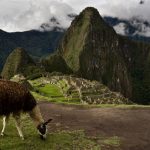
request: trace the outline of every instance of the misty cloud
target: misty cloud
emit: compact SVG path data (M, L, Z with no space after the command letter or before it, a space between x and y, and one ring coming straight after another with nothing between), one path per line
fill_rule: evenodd
M150 21L150 12L149 10L150 2L149 0L145 0L145 4L141 5L140 5L138 0L130 0L126 1L122 0L0 0L0 29L11 32L16 31L22 31L34 29L39 29L40 25L44 23L48 23L51 18L54 17L57 19L60 24L59 26L66 28L70 25L71 20L66 16L71 13L75 13L78 14L83 9L88 6L92 6L97 8L99 11L101 15L107 15L114 16L122 18L130 18L134 16L138 16L141 18L146 19Z
M6 0L2 0L0 3L1 8L0 11L0 28L7 31L22 31L26 30L37 29L39 28L41 24L48 22L50 18L55 17L61 24L64 28L68 27L70 23L70 20L68 20L67 15L69 13L74 13L72 8L67 4L56 0L10 0L12 1Z

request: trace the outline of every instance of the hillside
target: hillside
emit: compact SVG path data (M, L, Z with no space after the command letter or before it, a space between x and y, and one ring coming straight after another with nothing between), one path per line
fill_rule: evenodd
M16 48L8 57L2 71L1 76L6 79L10 79L12 77L17 74L24 74L22 75L27 76L29 75L40 71L40 70L36 65L32 59L27 53L24 49L20 48Z
M134 101L141 103L150 103L150 93L148 89L150 89L149 78L150 74L149 63L150 49L150 45L142 43L135 42L127 39L116 34L113 28L108 25L100 16L99 12L94 8L88 7L79 14L75 19L65 34L62 41L59 46L58 51L60 55L64 58L67 64L72 70L76 74L82 77L93 80L101 81L111 89L122 93L126 97L130 98Z

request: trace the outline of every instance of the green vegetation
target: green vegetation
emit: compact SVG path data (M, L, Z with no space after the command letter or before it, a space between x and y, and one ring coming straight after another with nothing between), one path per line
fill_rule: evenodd
M34 89L34 91L32 93L36 99L40 100L44 100L52 102L62 103L69 104L80 104L80 100L79 99L75 93L72 93L72 96L74 97L69 97L69 100L66 96L65 98L64 96L61 90L62 90L59 86L64 86L65 84L66 83L62 80L56 84L41 84L43 83L39 80L41 80L44 78L40 78L36 80L31 80L29 81L32 85ZM63 90L67 90L68 88L69 87L65 87Z
M88 149L95 150L101 150L102 147L113 147L117 149L120 145L120 141L118 137L106 137L108 138L100 137L89 137L85 136L84 131L78 130L80 131L59 131L51 132L47 137L46 141L42 141L39 137L35 128L31 120L28 116L24 115L22 118L23 126L23 132L25 136L25 140L23 142L18 135L13 119L10 119L10 121L7 126L6 133L5 137L0 137L0 149L3 150L52 150L84 150L90 150ZM2 128L2 124L0 124L0 129Z
M108 145L113 145L117 147L120 146L120 139L116 136L109 138L104 140L104 143Z
M63 96L61 92L60 91L60 90L57 86L49 84L45 85L43 87L39 87L38 89L40 93L46 96L51 97L62 97Z

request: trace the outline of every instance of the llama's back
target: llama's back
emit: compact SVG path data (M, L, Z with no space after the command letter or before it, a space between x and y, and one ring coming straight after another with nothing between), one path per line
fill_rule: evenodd
M24 111L24 112L29 111L31 111L36 105L36 100L34 98L26 88L19 84L11 81L0 80L0 115L7 115L13 112Z

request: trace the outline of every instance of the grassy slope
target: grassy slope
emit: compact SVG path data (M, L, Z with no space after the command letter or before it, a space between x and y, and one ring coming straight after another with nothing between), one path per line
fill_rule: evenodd
M28 118L25 114L22 118L23 122L24 122L23 127L23 131L25 136L25 140L23 141L18 137L16 128L15 127L13 119L10 119L10 121L8 125L6 130L6 134L4 137L0 137L0 150L49 150L90 150L88 149L95 150L101 150L102 147L115 147L116 149L117 150L118 149L120 145L120 141L118 137L112 137L108 138L100 137L86 137L84 133L84 131L71 131L73 132L65 131L59 131L54 133L48 134L46 141L41 141L33 124L29 117ZM0 124L0 129L2 128L2 124Z

